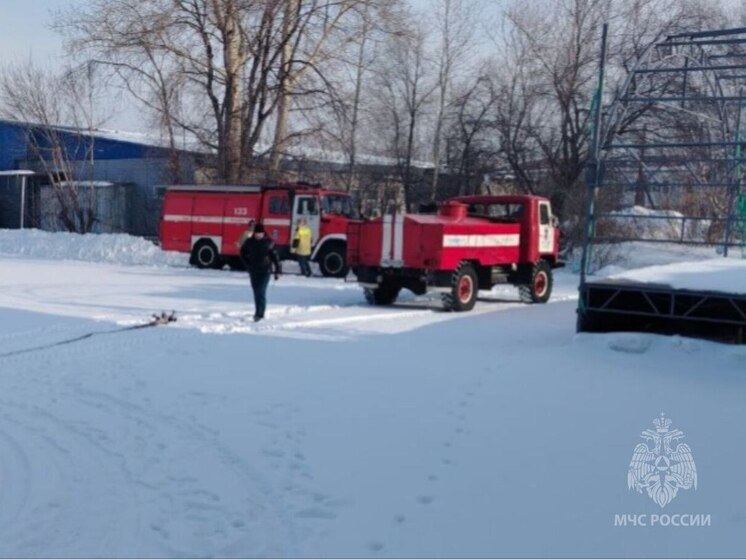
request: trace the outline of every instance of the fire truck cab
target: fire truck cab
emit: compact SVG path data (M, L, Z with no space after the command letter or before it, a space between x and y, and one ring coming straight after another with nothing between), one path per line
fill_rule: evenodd
M323 275L330 277L344 277L349 269L346 261L347 229L348 222L355 217L350 196L344 193L299 183L274 186L202 186L188 185L168 187L164 198L160 231L160 242L164 250L189 253L191 264L201 268L220 268L226 263L234 267L240 267L238 239L252 221L263 224L268 234L274 241L282 259L291 258L290 248L294 231L300 219L305 219L313 233L312 261L317 262Z
M552 269L563 265L559 259L559 230L548 199L536 196L470 196L455 198L444 203L437 215L390 215L367 221L350 223L348 230L348 261L357 274L359 284L364 287L366 299L373 305L393 304L402 288L418 294L434 291L441 293L444 305L448 310L469 311L475 306L478 290L490 290L494 285L507 283L518 286L522 301L544 304L551 296L553 278Z

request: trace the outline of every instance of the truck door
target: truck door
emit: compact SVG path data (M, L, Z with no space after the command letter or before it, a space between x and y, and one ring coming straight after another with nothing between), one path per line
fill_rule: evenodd
M555 235L554 228L552 224L551 208L549 202L543 201L539 203L539 216L540 220L539 227L539 253L551 253L554 251Z
M301 194L295 196L294 200L293 219L293 225L292 230L294 235L299 219L305 219L309 228L311 229L314 243L318 242L319 238L320 224L320 215L319 200L317 196Z
M288 192L283 190L279 190L273 191L271 190L264 193L264 203L263 214L261 220L269 237L279 246L286 246L290 244L291 213Z

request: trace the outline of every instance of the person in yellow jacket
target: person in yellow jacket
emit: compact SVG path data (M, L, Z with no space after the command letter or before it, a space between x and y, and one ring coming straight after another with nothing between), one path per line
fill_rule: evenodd
M301 218L298 223L292 243L291 248L291 252L296 255L297 260L300 266L301 272L304 276L311 277L311 271L309 262L312 251L313 238L313 234L305 219Z

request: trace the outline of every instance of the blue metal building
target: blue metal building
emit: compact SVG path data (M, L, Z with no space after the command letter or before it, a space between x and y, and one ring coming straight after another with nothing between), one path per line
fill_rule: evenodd
M116 221L120 227L124 224L124 232L145 236L156 236L160 215L160 193L156 187L174 182L194 182L195 165L199 154L185 150L178 152L180 176L174 178L172 169L172 152L153 141L137 141L113 132L94 131L92 135L73 128L54 128L57 147L61 145L64 152L69 176L58 176L59 181L84 181L109 182L118 187L126 187L125 217ZM33 215L34 193L49 183L50 157L43 156L44 152L61 148L48 145L48 130L29 124L0 119L0 171L28 169L38 174L30 179L29 198L29 226L38 226L38 215ZM18 215L15 206L21 207L15 184L8 178L0 187L0 204L5 210L0 215ZM0 228L18 226L11 223L0 223Z

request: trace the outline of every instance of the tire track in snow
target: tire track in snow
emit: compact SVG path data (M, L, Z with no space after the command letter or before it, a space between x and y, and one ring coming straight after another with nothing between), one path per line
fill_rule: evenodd
M73 555L91 555L115 553L138 541L138 503L125 472L102 446L93 444L89 434L82 432L65 419L38 406L1 399L0 405L0 454L4 468L0 490L0 517L4 521L0 526L0 555L36 555L48 553L48 549L61 549Z
M156 534L163 548L173 555L197 553L201 555L242 556L247 554L276 556L291 553L295 540L288 512L282 508L282 499L276 499L270 486L264 482L248 463L220 442L217 433L174 416L152 411L132 402L104 393L77 386L72 394L76 401L97 411L115 415L118 420L137 427L127 439L121 451L127 460L127 468L145 493L151 493L152 502L158 502L148 529ZM238 499L237 494L244 492L244 496Z
M80 344L12 357L2 360L10 374L0 376L0 455L7 457L0 464L0 481L15 489L0 491L0 518L18 518L19 531L0 523L0 555L44 554L44 549L66 550L72 556L133 554L133 542L141 542L140 552L172 556L189 554L231 556L294 554L296 538L290 512L247 462L220 443L217 434L191 420L147 408L144 387L124 388L122 362L111 363L111 354L137 356L140 336L127 334L115 338L86 340ZM92 390L76 374L82 357L120 393L115 395ZM50 403L47 407L30 406L27 401ZM38 502L45 494L54 496L49 503ZM130 511L138 511L138 519L127 521ZM33 517L20 515L31 507Z

